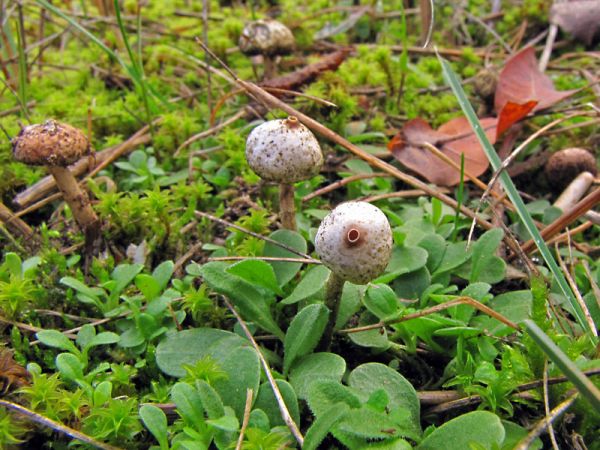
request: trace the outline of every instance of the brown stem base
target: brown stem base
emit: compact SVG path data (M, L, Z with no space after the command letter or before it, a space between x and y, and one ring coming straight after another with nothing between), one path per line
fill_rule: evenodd
M326 287L326 291L325 304L330 312L329 319L321 340L318 347L320 351L328 351L331 345L332 338L337 319L338 314L341 301L341 297L345 280L336 275L332 272L329 277Z
M88 197L86 193L80 189L78 182L68 168L53 166L47 168L55 179L57 185L63 195L64 200L69 206L75 220L85 235L85 244L86 266L90 263L91 257L98 254L100 250L101 240L101 224L97 216L92 208Z
M279 198L280 202L280 218L283 228L289 230L296 231L295 205L294 200L294 186L291 184L286 184L282 183L280 186L280 194Z

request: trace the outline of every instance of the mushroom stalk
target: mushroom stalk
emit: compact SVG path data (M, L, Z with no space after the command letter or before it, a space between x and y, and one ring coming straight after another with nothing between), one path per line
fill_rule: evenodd
M62 193L64 199L71 209L73 216L80 227L84 231L95 223L98 219L90 204L89 199L86 193L80 189L77 181L68 168L57 166L49 166L48 170L55 179L57 186Z
M263 81L274 79L277 74L277 67L276 58L268 55L265 55L263 59L264 68L263 75Z
M294 185L286 183L281 183L280 186L279 198L280 202L280 217L283 228L294 231L296 230L295 208L294 195Z
M340 306L342 293L345 280L337 275L333 272L331 272L326 287L325 304L330 312L329 318L320 343L319 347L321 351L328 351L330 347L334 330L336 324Z
M62 193L65 201L69 206L72 212L74 218L78 225L82 230L85 236L85 245L86 251L89 255L97 253L100 244L101 230L101 224L90 203L88 196L80 187L76 179L68 168L57 166L49 166L48 170L55 180L57 186Z

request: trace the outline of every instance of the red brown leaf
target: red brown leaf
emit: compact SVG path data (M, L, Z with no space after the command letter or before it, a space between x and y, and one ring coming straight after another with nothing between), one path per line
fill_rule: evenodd
M496 139L512 126L514 124L525 117L534 109L538 102L534 100L521 104L519 104L508 101L499 113L498 124L496 132Z
M420 144L427 142L437 147L450 159L460 166L461 154L464 154L465 170L475 176L481 175L487 168L489 164L488 160L468 121L465 117L459 117L451 120L436 130L432 129L428 123L419 118L407 122L400 133L393 138L388 144L388 149L392 152L393 156L405 166L434 184L442 186L452 186L460 183L460 173ZM481 123L491 143L495 143L497 118L483 118Z
M531 101L537 101L534 111L545 109L574 94L578 90L558 91L554 88L552 80L538 69L538 63L535 56L535 51L533 47L527 47L509 59L499 76L495 97L495 108L498 113L509 101L517 104L521 104Z

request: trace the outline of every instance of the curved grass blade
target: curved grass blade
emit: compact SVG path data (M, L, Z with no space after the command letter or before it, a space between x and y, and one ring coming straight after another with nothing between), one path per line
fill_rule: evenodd
M585 315L580 306L557 263L539 232L526 208L524 203L510 177L506 171L502 171L499 177L509 198L514 205L520 218L551 272L558 285L572 307L578 322L589 335L595 336L594 331L586 319ZM447 61L438 54L438 59L442 66L443 75L447 83L451 88L459 103L473 130L484 150L495 172L501 167L502 163L488 139L482 126L466 96L460 82Z

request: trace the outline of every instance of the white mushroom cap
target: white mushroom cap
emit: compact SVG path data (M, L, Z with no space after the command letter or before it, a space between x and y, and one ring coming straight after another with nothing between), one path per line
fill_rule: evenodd
M291 116L286 119L268 121L253 129L248 137L246 145L246 158L252 170L265 180L283 183L292 183L310 178L318 173L323 163L323 156L318 141L309 129L302 125L296 117Z
M270 56L288 54L293 51L295 44L295 40L291 31L283 23L270 19L264 19L251 22L244 27L239 40L239 48L244 54L251 55L255 55L260 54Z
M385 269L391 257L393 241L391 227L384 213L377 207L365 202L347 202L339 205L329 214L324 218L318 230L315 241L316 251L322 261L334 274L347 281L357 284L365 284L380 275Z

